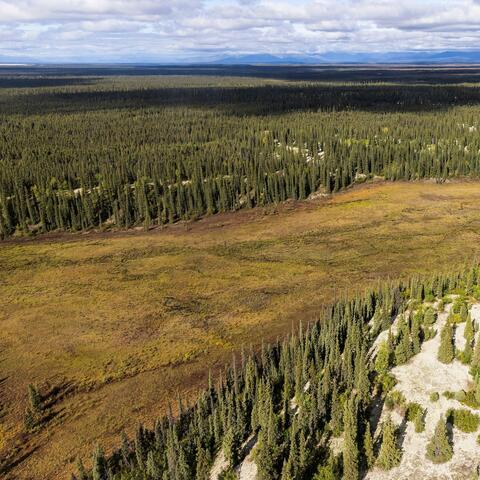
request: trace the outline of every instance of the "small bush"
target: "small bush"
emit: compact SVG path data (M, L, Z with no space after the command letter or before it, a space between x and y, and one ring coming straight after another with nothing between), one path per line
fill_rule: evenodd
M405 407L406 403L406 400L404 396L401 392L396 390L391 390L393 391L390 391L385 400L385 404L390 410L394 408L395 407Z
M445 295L441 300L444 306L445 305L452 303L452 299L449 295Z
M237 475L236 474L233 470L229 469L228 470L224 470L218 477L219 480L234 480L238 479Z
M446 398L450 400L456 399L455 398L455 392L449 391L444 391L442 395Z
M452 324L459 324L464 322L464 321L460 315L460 314L451 313L448 317L448 322Z
M389 396L387 396L385 400L385 407L389 410L391 410L395 407L393 399Z
M431 402L437 402L439 399L439 393L437 392L432 392L429 397Z
M424 301L425 299L425 302L433 303L435 300L434 294L430 293L426 295Z
M480 286L474 286L472 292L473 297L477 300L480 300Z
M463 392L464 394L464 399L459 401L465 405L471 408L475 409L480 407L475 397L475 392L476 391L472 390L467 392Z
M423 413L423 409L421 405L415 402L411 402L407 405L406 416L408 421L414 421L418 414L421 412Z
M459 297L457 298L456 298L452 306L452 310L454 314L460 314L462 309L462 307L466 307L467 304L465 298Z
M394 376L388 373L381 375L379 381L382 388L382 392L386 394L392 390L395 386L397 382L397 381Z
M463 402L466 400L467 396L465 391L463 390L459 390L461 391L455 392L455 400L460 401L458 402Z
M453 409L448 412L448 418L451 423L457 428L463 432L467 433L471 433L476 432L480 423L480 416L477 415L468 410L464 409Z

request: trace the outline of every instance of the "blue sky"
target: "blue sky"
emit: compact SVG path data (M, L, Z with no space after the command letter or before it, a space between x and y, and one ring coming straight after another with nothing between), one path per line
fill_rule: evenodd
M423 50L455 50L480 49L480 0L369 0L114 0L0 0L0 61L150 61L155 62L185 60L214 59L229 55L258 53L283 54L320 54L324 52L377 52Z

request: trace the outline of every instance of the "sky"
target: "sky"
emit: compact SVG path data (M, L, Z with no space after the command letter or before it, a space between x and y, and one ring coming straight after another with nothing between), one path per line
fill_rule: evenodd
M265 53L277 55L320 54L324 52L393 52L419 50L480 50L480 0L237 0L0 0L0 61L79 62L161 62L212 60L234 55Z

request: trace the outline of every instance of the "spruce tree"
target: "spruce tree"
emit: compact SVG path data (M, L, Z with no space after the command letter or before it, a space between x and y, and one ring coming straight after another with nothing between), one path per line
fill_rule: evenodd
M332 432L333 436L338 437L341 433L343 429L343 425L342 404L340 396L338 394L336 383L334 385L332 397L331 402L331 416L330 425Z
M230 468L234 468L239 460L239 455L241 444L237 434L231 425L226 432L224 436L223 443L223 451L227 462Z
M391 352L388 347L388 343L386 341L381 343L378 349L375 361L375 369L379 375L384 375L388 371L390 364L390 360Z
M398 448L395 433L395 428L389 416L383 424L382 439L381 447L377 458L376 465L383 470L389 470L399 465L401 460L401 450Z
M98 445L94 453L93 459L93 463L92 474L93 480L108 480L108 471L107 462L104 455L103 449Z
M443 463L449 461L453 455L453 450L448 438L445 421L443 417L441 417L437 424L432 438L427 445L426 456L428 459L434 463Z
M363 443L363 447L365 459L366 469L368 470L374 466L375 462L373 443L373 439L371 433L370 424L367 420L364 437Z
M344 480L357 480L359 476L359 467L357 439L357 401L355 396L351 395L349 399L345 402L344 411L344 435L343 458Z
M399 342L395 348L395 365L401 365L407 362L411 357L413 353L409 337L405 332L400 332L400 338Z
M475 341L474 350L471 362L471 366L470 373L474 376L478 373L480 373L480 334L479 332Z
M442 330L441 335L440 346L438 352L438 360L443 363L447 364L452 362L455 356L453 341L453 330L452 325L448 320Z
M43 409L42 400L37 388L33 385L31 383L28 387L28 392L29 404L30 408L35 415L40 415Z
M197 445L196 459L195 480L208 480L210 477L210 462L207 453L204 449Z
M418 354L421 350L421 337L420 318L418 314L416 314L413 318L411 330L411 331L413 354Z
M146 470L149 480L162 480L162 472L159 466L152 450L150 450L147 455Z
M430 307L425 311L424 318L424 324L428 326L432 326L435 322L435 310L434 312L433 308Z
M78 475L78 480L88 480L89 477L81 459L79 458L78 457L76 464Z
M474 386L475 384L474 393L474 398L478 405L480 405L480 373L477 373L474 378Z
M416 433L420 433L424 431L425 429L425 424L424 417L425 411L421 408L419 408L416 413L414 419L414 423L415 431Z
M466 320L464 331L464 337L467 343L472 343L474 339L474 328L471 316L472 315L468 314Z

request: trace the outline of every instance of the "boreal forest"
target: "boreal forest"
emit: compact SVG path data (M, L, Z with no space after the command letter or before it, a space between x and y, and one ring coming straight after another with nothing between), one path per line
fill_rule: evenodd
M126 65L0 65L0 477L9 480L327 480L479 479L480 417L480 68L474 65L412 66Z

